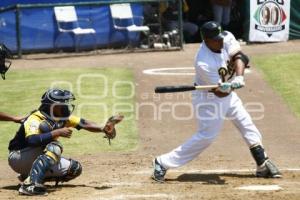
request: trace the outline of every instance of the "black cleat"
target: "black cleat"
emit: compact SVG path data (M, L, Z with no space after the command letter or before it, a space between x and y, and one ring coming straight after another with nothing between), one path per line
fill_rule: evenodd
M160 164L158 163L157 159L154 159L153 162L153 166L154 170L152 175L152 179L153 179L158 182L163 183L165 182L165 178L164 177L166 173L167 170Z
M23 183L19 189L19 194L22 195L34 196L41 195L43 196L48 194L44 185L38 184L32 184L34 183L29 184L25 184Z
M267 178L281 178L282 176L282 175L276 166L275 166L269 159L265 161L262 165L257 167L256 176L256 177Z

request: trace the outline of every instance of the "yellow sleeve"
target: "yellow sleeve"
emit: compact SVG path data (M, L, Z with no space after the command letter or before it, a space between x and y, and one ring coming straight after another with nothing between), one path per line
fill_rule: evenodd
M32 115L24 122L25 136L26 137L28 137L32 135L39 134L40 134L39 126L42 120L38 117L34 115Z
M76 128L80 125L81 118L80 118L76 116L71 115L68 120L65 126L67 127L71 127Z

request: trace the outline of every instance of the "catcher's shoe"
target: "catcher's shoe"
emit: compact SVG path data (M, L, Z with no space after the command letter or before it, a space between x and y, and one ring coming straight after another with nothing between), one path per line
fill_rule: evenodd
M29 184L25 184L23 183L19 189L19 194L22 195L36 196L37 195L46 195L48 194L44 185L40 184L32 184L34 183Z
M281 178L282 176L282 175L277 167L268 159L262 165L258 166L257 167L256 173L256 177L269 178Z
M26 180L27 176L21 174L20 173L17 177L20 182L24 182Z
M165 176L167 170L160 164L158 163L157 159L154 159L153 162L153 166L154 170L152 176L153 179L158 182L163 183L165 180L164 176Z

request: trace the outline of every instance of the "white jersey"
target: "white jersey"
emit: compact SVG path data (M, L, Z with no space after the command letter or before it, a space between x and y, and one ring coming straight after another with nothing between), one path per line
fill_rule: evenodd
M194 65L195 65L196 76L195 77L195 83L198 85L206 85L217 84L220 78L219 74L218 72L219 68L223 67L227 69L227 64L229 61L231 56L232 56L236 53L241 50L239 43L235 38L231 32L225 31L226 35L224 38L223 48L221 49L221 53L216 53L212 51L206 46L205 42L202 42L196 56Z

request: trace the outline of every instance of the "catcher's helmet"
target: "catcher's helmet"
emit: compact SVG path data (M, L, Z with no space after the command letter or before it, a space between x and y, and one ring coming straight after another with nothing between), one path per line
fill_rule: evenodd
M5 74L10 67L11 65L11 61L6 59L12 58L12 54L10 50L3 44L0 44L0 73L3 80L5 80Z
M41 101L41 105L39 109L41 111L48 115L52 118L56 117L61 118L66 118L70 116L73 111L75 107L71 102L71 101L75 100L75 97L72 92L68 91L69 90L55 89L49 89L49 90L45 92L42 96ZM59 108L59 114L53 110L56 108Z

